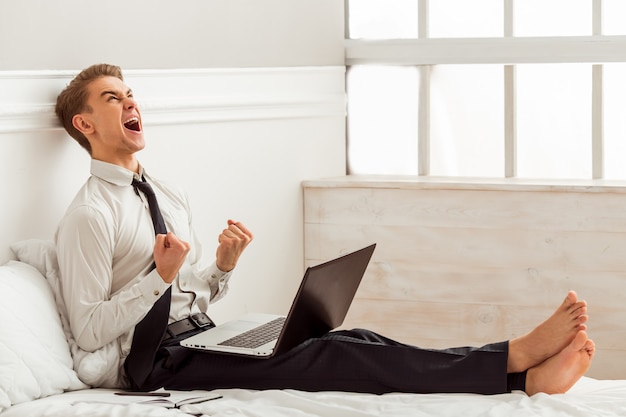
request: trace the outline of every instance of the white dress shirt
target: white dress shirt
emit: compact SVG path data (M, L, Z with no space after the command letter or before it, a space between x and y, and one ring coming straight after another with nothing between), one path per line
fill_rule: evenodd
M147 201L143 193L137 194L131 184L133 179L141 177L122 167L96 160L91 160L91 176L77 194L59 225L56 235L56 244L64 298L73 335L80 349L90 352L115 343L119 350L119 367L129 352L135 325L145 316L155 302L169 287L152 267L155 235ZM209 303L219 300L227 291L230 274L220 271L214 264L204 268L201 263L201 246L192 228L189 204L185 193L151 177L141 167L140 171L154 189L167 229L179 238L190 243L191 249L182 268L172 284L172 297L169 320L172 322L198 312L206 312Z

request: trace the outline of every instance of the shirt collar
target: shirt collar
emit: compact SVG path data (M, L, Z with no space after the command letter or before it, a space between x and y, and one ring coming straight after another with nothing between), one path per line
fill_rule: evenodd
M131 184L134 177L135 178L140 179L144 174L144 169L140 164L139 169L139 175L121 166L98 160L92 159L90 171L92 175L115 185L122 186L126 186Z

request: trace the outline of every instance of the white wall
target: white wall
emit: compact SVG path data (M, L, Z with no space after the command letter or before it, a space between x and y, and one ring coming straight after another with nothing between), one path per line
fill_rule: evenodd
M134 90L144 117L147 146L139 155L139 159L152 175L183 186L190 194L196 228L205 248L205 261L213 261L217 237L229 218L243 221L255 233L255 239L242 258L233 279L230 296L209 313L217 319L250 310L262 309L271 312L286 313L303 271L303 210L301 180L343 174L345 170L345 144L343 139L345 124L344 67L292 67L286 68L176 70L138 70L126 72L126 81ZM53 116L53 104L48 101L71 77L71 73L40 71L36 72L0 72L0 148L0 187L3 196L0 208L0 263L12 257L8 246L15 241L28 238L52 239L57 224L75 193L89 175L89 156L58 125Z
M0 264L11 257L8 244L24 238L52 238L56 225L79 186L88 177L89 157L56 123L52 107L58 93L76 71L99 61L120 65L142 106L148 148L140 153L140 160L155 175L183 185L191 196L197 230L205 245L206 259L212 261L217 237L229 217L245 222L256 236L240 262L228 298L210 313L216 319L256 308L285 314L303 272L303 216L301 180L345 174L345 98L343 56L343 2L336 0L186 0L176 1L148 0L89 2L74 0L4 0L0 2L0 212Z
M79 0L1 0L0 5L0 70L27 69L79 69L96 62L107 62L127 68L179 68L343 65L343 0L111 0L98 2Z

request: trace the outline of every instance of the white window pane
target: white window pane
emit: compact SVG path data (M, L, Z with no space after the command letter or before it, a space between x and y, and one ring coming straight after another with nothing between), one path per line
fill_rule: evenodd
M406 38L417 38L418 30L418 17L417 0L349 0L349 28L350 38L355 39L383 39Z
M626 63L616 63L614 64L605 64L603 70L604 115L604 142L605 178L610 179L615 179L626 180L626 109L624 104L626 95Z
M429 2L429 20L430 18L429 37L499 37L503 36L503 0L437 0Z
M602 33L606 35L626 35L626 1L622 0L603 0L602 7L602 20L603 18L602 27Z
M354 66L349 69L347 77L348 105L348 165L350 174L384 174L413 175L417 174L417 126L419 79L419 73L415 67Z
M591 178L591 66L587 64L538 64L538 65L517 65L517 138L518 176L528 178L544 178L555 179L564 178L587 179Z
M504 127L503 68L499 65L449 65L434 67L431 73L431 140L430 144L431 156L431 175L458 176L503 177L504 171Z
M592 35L592 0L522 0L514 2L514 35L519 36L587 36Z

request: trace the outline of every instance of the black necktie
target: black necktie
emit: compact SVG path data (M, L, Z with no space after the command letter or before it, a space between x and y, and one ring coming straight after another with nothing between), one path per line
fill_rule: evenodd
M135 192L139 195L137 190L143 192L147 199L152 220L155 232L155 234L167 234L167 229L159 208L155 193L149 183L135 179L134 178L132 184L135 189Z
M152 369L156 352L167 328L171 298L171 286L156 302L144 318L136 325L130 352L124 364L127 375L135 387L142 386ZM166 234L167 230L157 202L155 194L151 186L146 182L133 179L132 185L139 196L138 190L144 193L147 199L155 231L155 234Z

